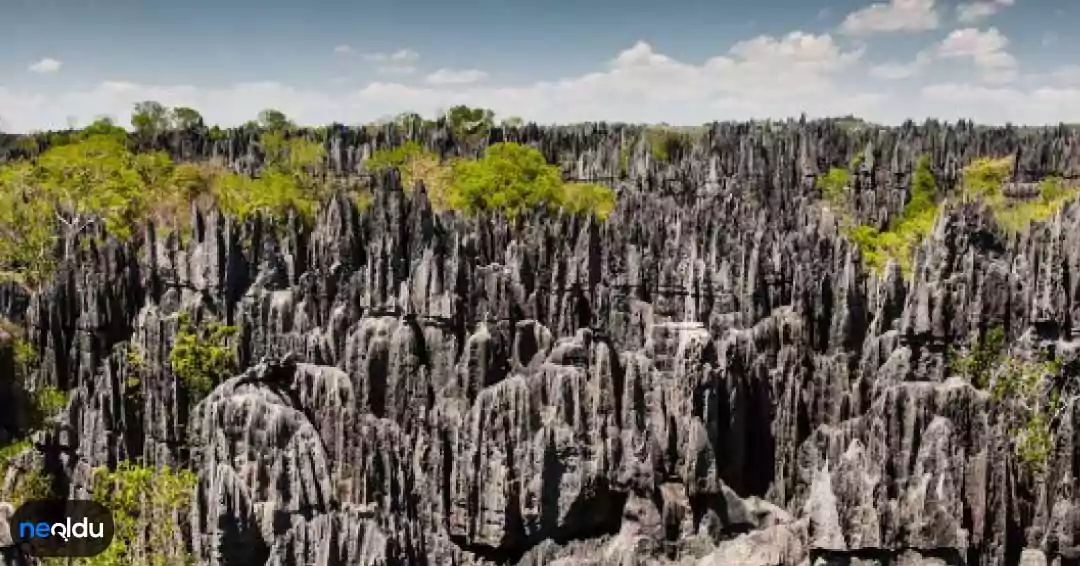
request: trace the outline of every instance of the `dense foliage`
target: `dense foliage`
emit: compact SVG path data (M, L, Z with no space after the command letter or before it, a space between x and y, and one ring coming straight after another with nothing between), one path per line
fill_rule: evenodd
M593 184L563 182L559 166L550 165L539 150L525 145L507 142L490 145L480 159L444 159L415 142L407 142L400 146L376 152L366 163L371 171L393 166L401 172L403 185L409 190L418 182L422 181L434 208L439 210L454 209L469 213L500 211L512 217L539 206L559 208L575 214L591 214L603 219L614 209L615 193L609 188Z
M1012 198L1005 194L1005 187L1011 177L1013 158L1006 157L997 159L991 158L978 159L965 167L963 174L963 197L970 200L978 199L990 208L999 225L1011 234L1026 231L1032 223L1044 221L1050 218L1067 203L1073 200L1080 191L1076 185L1068 185L1060 178L1051 176L1044 179L1038 184L1038 194L1030 198Z
M148 218L173 228L183 228L191 203L216 203L225 213L244 218L257 214L285 215L292 211L305 219L313 218L318 201L326 195L326 185L320 173L325 154L322 144L300 137L290 137L281 131L269 131L262 140L267 159L265 169L257 179L208 164L175 163L164 151L133 152L124 131L103 120L77 134L50 141L50 148L32 159L19 160L0 166L0 274L34 285L49 277L61 245L101 221L112 237L130 239ZM154 103L140 103L132 120L140 147L160 136L163 130L178 125L201 128L202 120L195 111L182 108L167 112ZM281 118L272 111L263 118L272 125L280 126Z
M645 129L644 136L651 155L657 161L666 163L675 160L687 151L692 143L692 137L688 131L666 126L651 126Z
M1044 470L1053 449L1055 438L1054 424L1061 409L1070 403L1066 400L1077 395L1077 385L1071 380L1060 380L1064 370L1058 359L1050 352L1042 352L1030 358L1009 355L1005 346L1005 333L1001 327L991 327L971 348L961 353L954 349L950 354L952 372L968 381L975 387L989 391L993 401L1006 416L1015 455L1020 463L1032 472L1040 472Z
M827 201L839 210L846 234L859 248L865 263L874 271L881 272L890 260L895 260L903 271L910 271L914 248L931 232L940 208L936 201L937 187L929 156L923 155L918 160L912 176L910 197L899 215L884 229L864 224L855 224L846 206L846 195L851 177L848 170L834 168L818 180L818 185ZM853 160L852 167L860 165Z
M169 363L174 374L185 385L192 402L197 402L207 395L216 384L233 375L236 371L236 360L234 351L229 343L229 339L239 331L236 327L228 326L212 320L205 320L196 325L187 312L180 312L177 318L178 328L172 348L169 354Z
M827 173L817 179L817 186L822 192L823 198L835 209L842 210L845 205L845 199L850 187L851 179L851 175L846 168L835 167L830 169Z
M93 498L104 505L111 511L115 524L114 540L105 552L83 561L84 566L184 566L197 563L186 547L185 527L197 479L194 473L188 470L173 470L167 467L154 468L124 460L115 470L99 469L95 472Z

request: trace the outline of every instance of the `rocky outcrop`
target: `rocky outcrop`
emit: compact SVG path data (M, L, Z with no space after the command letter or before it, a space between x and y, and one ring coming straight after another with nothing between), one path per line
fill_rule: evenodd
M977 205L948 206L908 272L869 273L814 188L813 175L863 155L854 201L861 220L882 223L901 209L915 157L928 152L947 194L965 161L980 155L1018 155L1018 181L1078 173L1080 146L1076 132L1064 129L984 129L966 123L849 131L832 123L718 124L674 164L656 163L642 144L634 146L615 212L603 223L541 211L510 221L498 216L468 219L432 211L422 188L405 192L391 171L374 178L375 202L362 212L344 198L327 202L310 230L294 219L234 221L211 211L193 213L191 237L185 242L149 227L136 243L122 245L90 233L52 283L16 309L43 361L31 380L70 391L61 465L74 495L85 489L91 468L138 456L158 464L191 466L200 475L191 520L191 546L200 561L211 564L533 564L592 565L675 564L772 566L779 564L1066 564L1077 555L1075 410L1066 410L1045 477L1035 477L1016 464L1005 419L989 394L951 375L944 354L982 329L1001 324L1018 345L1053 344L1063 356L1076 356L1080 208L1072 205L1025 236L1007 237ZM240 327L235 345L244 371L197 401L169 370L168 357L181 309ZM610 177L618 170L620 125L495 132L537 145L576 178ZM392 133L332 129L327 135L332 170L350 175L373 147L398 141ZM241 130L220 141L188 143L186 152L222 155L236 168L258 167L257 140ZM442 131L424 142L451 152L455 147ZM128 395L131 372L139 372L140 393ZM0 291L0 309L16 303Z

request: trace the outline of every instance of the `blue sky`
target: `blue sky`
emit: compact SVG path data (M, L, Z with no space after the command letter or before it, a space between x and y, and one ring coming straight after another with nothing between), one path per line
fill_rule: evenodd
M364 123L407 110L429 114L461 102L543 122L606 120L700 123L711 120L852 114L889 123L932 116L946 119L971 118L984 122L1050 123L1080 120L1080 38L1070 36L1068 22L1080 20L1080 4L1072 0L777 0L460 0L296 1L0 0L0 129L20 131L86 123L102 114L126 123L133 102L146 99L199 108L209 121L229 125L252 119L262 107L277 107L301 123Z

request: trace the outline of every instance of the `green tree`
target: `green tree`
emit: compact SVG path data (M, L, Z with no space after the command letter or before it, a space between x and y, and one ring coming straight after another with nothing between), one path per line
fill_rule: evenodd
M126 144L128 136L126 131L123 128L116 126L112 118L104 116L98 118L88 126L80 131L75 140L84 140L92 137L103 136L109 137L122 144Z
M178 327L174 342L169 354L169 362L173 372L186 387L189 392L192 403L198 402L208 394L216 384L235 374L237 370L234 350L229 344L229 339L239 331L236 327L228 326L216 321L208 320L196 325L187 312L179 312L177 319Z
M164 133L171 128L171 114L163 105L155 101L144 101L135 104L131 119L131 124L141 143L151 146L156 143Z
M263 109L258 116L258 123L264 128L272 132L282 131L293 128L293 123L288 119L284 113L274 109Z
M822 195L829 203L832 207L839 210L844 208L845 202L846 194L850 187L851 180L851 176L848 170L840 167L834 167L829 170L827 174L818 178L817 183L818 188L822 191Z
M145 212L149 197L145 181L136 165L138 161L116 138L108 135L93 135L78 143L52 149L39 158L35 177L43 191L43 197L50 201L67 240L84 230L100 215L111 233L122 238L130 235L134 220Z
M175 107L170 112L172 125L178 130L186 132L194 132L202 130L205 126L204 119L198 111L188 107Z
M480 108L473 108L463 105L451 107L446 113L446 121L455 137L469 143L478 142L487 136L494 124L494 114L491 110Z
M918 159L912 176L911 196L899 215L891 221L887 229L879 231L876 227L863 225L846 228L847 236L858 245L866 264L876 271L881 271L891 259L895 259L904 271L910 270L913 259L913 249L931 232L940 208L936 200L937 187L929 156L923 155Z
M472 212L488 210L500 210L513 217L540 204L555 202L562 184L561 174L557 166L549 165L543 155L535 148L513 143L498 143L489 147L483 157L477 160L462 160L454 164L453 173L454 193L450 203L456 208Z
M0 168L0 277L21 280L24 284L35 286L50 274L54 263L54 248L56 244L56 223L52 203L42 197L40 188L35 179L35 168L27 162L20 162Z
M413 112L403 112L393 118L393 123L398 127L407 131L419 130L426 126L428 123L420 114Z
M85 560L85 566L187 566L197 563L188 551L184 542L190 535L187 520L197 481L196 475L187 469L155 468L128 461L121 461L114 471L103 468L96 469L94 474L93 499L108 508L114 518L114 540L104 552Z

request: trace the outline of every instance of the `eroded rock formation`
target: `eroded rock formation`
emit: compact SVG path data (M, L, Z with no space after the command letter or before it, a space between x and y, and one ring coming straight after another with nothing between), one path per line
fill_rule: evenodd
M927 152L947 193L965 161L980 155L1018 155L1018 182L1080 171L1080 137L1071 130L1018 130L936 125L856 132L817 122L762 125L719 125L674 164L655 163L640 145L631 154L617 209L604 224L540 211L511 223L499 216L470 219L433 212L422 189L405 193L393 173L376 178L375 203L362 212L344 198L326 204L311 230L294 220L235 222L211 211L194 213L190 240L148 229L138 244L120 245L92 233L50 286L28 297L0 287L0 309L25 324L43 362L33 379L71 392L64 433L56 435L62 469L72 495L84 494L92 468L139 456L153 463L190 466L200 474L189 537L200 561L215 565L487 564L772 566L782 564L1068 564L1080 552L1077 490L1080 439L1072 432L1080 411L1067 410L1045 479L1017 467L1003 421L989 395L950 374L944 353L979 329L1000 324L1019 343L1053 343L1064 357L1077 355L1080 319L1080 207L1071 206L1027 235L1009 239L977 205L948 206L909 272L869 273L820 200L813 176L863 155L855 202L860 220L883 223L903 206L914 159ZM244 370L188 410L188 394L167 366L179 309L240 326L237 347ZM577 178L618 176L620 127L609 130L527 128L510 135L539 146ZM357 173L361 158L393 136L341 130L329 135L330 165L339 174ZM223 156L237 167L258 167L257 143L236 133L222 142L186 140L181 152ZM129 402L125 342L143 354L141 399ZM445 149L454 143L440 132L426 142Z

